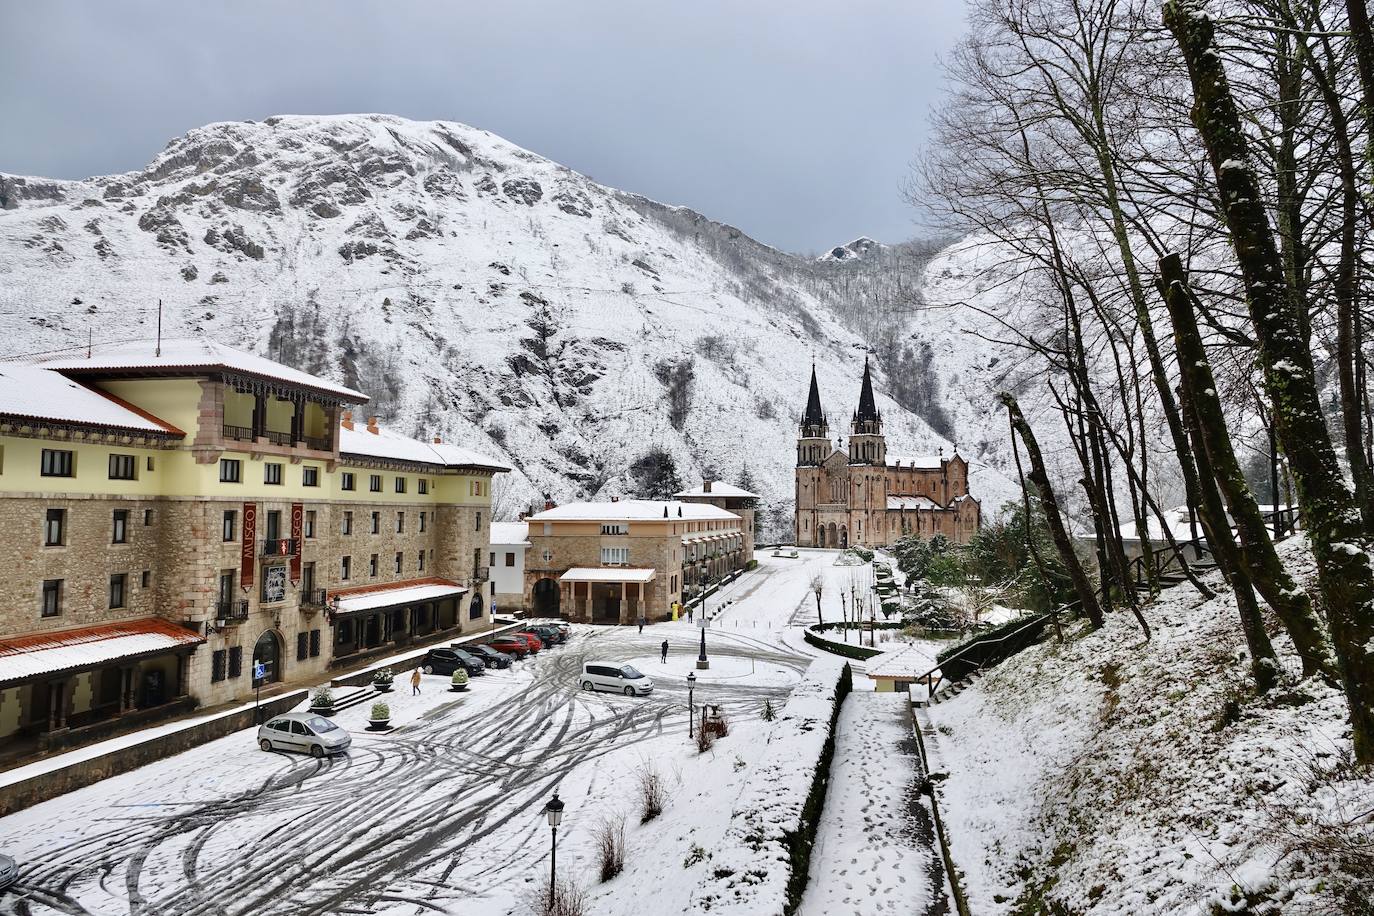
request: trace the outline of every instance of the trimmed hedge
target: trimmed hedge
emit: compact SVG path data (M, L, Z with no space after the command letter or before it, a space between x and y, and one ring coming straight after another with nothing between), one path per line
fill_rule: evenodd
M814 633L810 627L804 631L804 639L810 644L824 651L841 656L858 660L865 660L881 654L883 650L827 640Z
M852 670L847 662L842 669L836 688L834 705L827 728L827 735L809 792L802 811L800 829L785 834L785 842L788 849L791 869L786 888L785 916L792 916L800 905L809 877L809 865L824 804L835 747L836 728L843 702L852 690Z

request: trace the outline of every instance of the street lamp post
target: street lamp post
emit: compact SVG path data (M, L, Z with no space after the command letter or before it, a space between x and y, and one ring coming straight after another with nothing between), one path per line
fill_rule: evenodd
M708 621L706 598L705 590L703 592L700 608L701 619L699 624L700 628L700 641L699 656L696 663L696 670L709 670L709 660L707 656L705 634ZM709 575L703 586L704 590L709 587Z
M558 797L557 790L552 798L546 805L544 811L547 817L552 832L549 901L549 912L553 913L555 897L556 867L556 838L557 830L561 820L564 804Z
M694 708L693 693L696 677L694 672L690 672L687 676L687 681L689 692L689 738L694 736Z

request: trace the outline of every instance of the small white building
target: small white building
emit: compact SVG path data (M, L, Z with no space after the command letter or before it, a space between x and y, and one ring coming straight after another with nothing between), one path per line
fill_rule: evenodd
M492 522L489 549L489 563L494 602L496 611L510 613L525 609L523 596L526 552L530 545L528 538L529 526L527 522Z

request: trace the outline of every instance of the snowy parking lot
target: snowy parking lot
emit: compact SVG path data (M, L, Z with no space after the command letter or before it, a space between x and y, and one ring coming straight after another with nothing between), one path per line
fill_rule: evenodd
M809 580L818 571L829 573L834 554L813 553L795 560L766 558L711 602L712 609L732 600L707 636L712 668L698 674L694 700L721 704L735 731L711 760L699 756L687 737L686 674L693 669L699 629L684 621L637 628L576 627L573 640L505 670L475 678L468 693L450 693L447 677L425 676L421 695L412 697L404 674L389 697L395 729L383 735L366 731L367 704L343 711L335 719L354 736L349 755L326 760L259 750L250 729L0 819L0 847L20 859L20 886L0 897L0 914L149 914L504 913L516 911L548 868L549 830L541 810L556 788L568 805L559 839L559 866L592 885L591 830L602 817L628 813L636 770L657 765L684 798L728 783L747 764L764 703L782 704L810 660L784 630L810 597ZM600 660L630 662L657 679L653 696L637 698L579 691L581 665ZM708 834L729 816L729 797L706 805L676 811L678 829ZM648 853L655 835L637 827L629 845ZM669 663L659 663L659 645L668 639ZM640 905L627 898L626 913ZM596 912L619 911L608 903Z

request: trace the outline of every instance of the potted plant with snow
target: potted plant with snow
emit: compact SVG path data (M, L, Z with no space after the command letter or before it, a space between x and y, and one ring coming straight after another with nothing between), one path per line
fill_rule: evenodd
M451 692L462 692L468 690L469 676L466 670L460 667L454 671L451 681Z
M332 693L327 685L321 685L312 691L310 702L310 712L328 717L334 714L334 699Z
M382 731L387 730L389 726L390 711L388 703L378 701L372 704L369 717L368 731Z
M379 692L390 692L393 686L394 674L390 668L384 668L374 672L372 676L372 687Z

